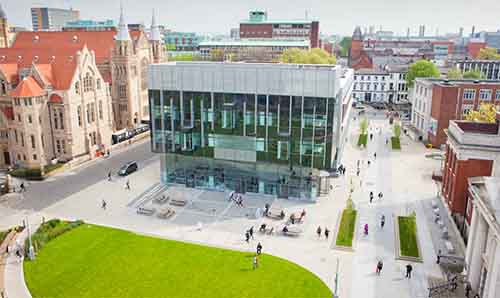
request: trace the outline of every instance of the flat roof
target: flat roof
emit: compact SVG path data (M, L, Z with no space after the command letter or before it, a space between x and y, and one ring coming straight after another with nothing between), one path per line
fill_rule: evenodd
M432 83L442 85L450 86L464 84L478 84L482 85L486 84L495 85L500 85L500 80L469 79L457 79L451 80L439 78L416 78L415 81L420 82Z
M311 24L312 22L319 21L314 19L308 20L303 19L287 20L268 20L258 21L254 21L247 19L240 21L240 24Z
M477 194L479 195L479 199L483 201L486 206L491 214L495 216L497 223L500 224L500 177L474 177L468 179L471 186L476 189Z
M242 47L247 46L263 46L261 47L270 46L296 47L310 47L310 40L271 40L273 39L265 40L258 40L246 39L244 40L234 40L212 41L206 41L200 42L199 46L238 46Z

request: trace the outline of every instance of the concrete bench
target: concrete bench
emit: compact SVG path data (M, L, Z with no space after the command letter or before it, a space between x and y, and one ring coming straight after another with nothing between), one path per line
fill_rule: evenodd
M283 231L283 234L287 236L297 237L297 236L301 235L303 231L300 229L296 227L288 227L288 231Z
M449 237L448 229L447 227L443 227L442 230L442 238L444 239L448 239Z
M156 209L152 208L148 208L140 207L139 209L138 207L137 213L139 214L151 216L152 215L156 212Z
M284 219L284 211L282 214L282 210L278 209L270 209L267 213L267 217L274 219Z
M450 241L446 240L444 243L446 248L449 254L450 253L454 253L455 251L455 249L453 245Z
M431 200L431 205L433 208L434 209L438 209L438 204L436 200Z
M179 199L173 199L170 201L170 205L183 207L184 206L187 204L187 200Z
M434 208L433 211L435 215L439 215L440 213L440 212L439 208Z
M174 210L170 208L166 208L168 209L161 210L157 215L158 218L164 219L168 219L174 215L175 215L175 210Z
M167 202L170 199L169 196L160 196L162 197L158 197L154 199L154 202L159 204L163 204Z

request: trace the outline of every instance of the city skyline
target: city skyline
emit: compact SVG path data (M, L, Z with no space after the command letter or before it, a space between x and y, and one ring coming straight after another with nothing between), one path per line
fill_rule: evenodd
M243 1L239 3L226 0L216 0L209 3L192 0L161 2L150 0L138 2L123 0L126 19L128 23L144 23L147 27L151 20L152 8L156 11L158 23L176 31L188 31L204 33L217 33L228 34L230 29L238 27L239 21L247 18L249 10L256 9L268 11L270 19L303 19L306 15L320 21L320 31L325 34L350 35L357 25L366 28L373 25L376 31L380 29L393 31L397 35L404 35L409 27L413 36L417 35L419 25L426 25L426 35L435 35L438 30L440 34L458 32L460 27L464 27L464 34L470 34L473 25L477 31L497 31L499 27L494 14L500 7L500 3L494 0L478 0L473 7L464 2L445 0L437 2L429 0L420 1L418 6L412 6L410 2L402 3L396 0L377 0L366 2L325 3L320 0L314 0L306 2L277 0L271 3L261 0ZM31 28L30 8L34 6L69 8L80 10L81 18L98 20L111 19L117 21L119 14L120 0L100 2L93 0L66 0L24 1L6 0L1 3L11 24ZM439 18L426 12L430 10L440 12ZM207 22L205 16L212 16L211 20ZM492 9L481 9L488 6ZM99 9L95 10L98 4ZM469 17L465 18L466 13Z

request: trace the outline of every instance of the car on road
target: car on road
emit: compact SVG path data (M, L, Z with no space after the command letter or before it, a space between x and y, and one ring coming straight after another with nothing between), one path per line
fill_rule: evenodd
M118 175L122 176L126 176L138 170L138 167L137 162L133 161L131 161L122 166L118 172Z

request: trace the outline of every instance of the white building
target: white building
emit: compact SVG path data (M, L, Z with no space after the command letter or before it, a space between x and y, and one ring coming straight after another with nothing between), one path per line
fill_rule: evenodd
M478 293L481 298L496 298L500 297L500 177L475 177L469 179L469 192L473 199L473 208L471 225L466 254L467 274L467 278L470 283L473 290Z
M431 108L432 102L433 82L429 80L423 79L416 79L414 85L413 89L411 91L410 102L412 107L411 116L411 124L412 128L416 130L420 140L425 141L427 140L428 132L431 126Z
M392 69L388 68L385 70L361 69L355 72L354 81L354 97L357 102L373 103L375 102L379 103L398 104L408 103L408 90L406 80L407 67L395 67Z

